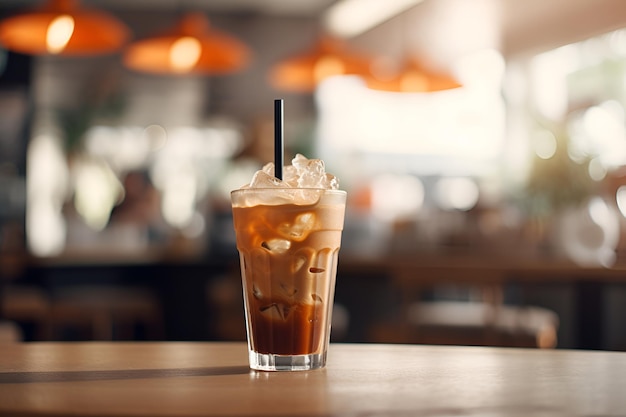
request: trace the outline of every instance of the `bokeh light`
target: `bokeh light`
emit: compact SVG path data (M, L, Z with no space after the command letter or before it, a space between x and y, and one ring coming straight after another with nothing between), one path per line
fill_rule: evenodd
M557 141L555 136L552 132L544 130L536 134L533 139L534 147L535 154L540 158L546 160L552 158L556 154L557 148Z
M616 202L619 210L621 214L625 217L626 217L626 186L622 185L617 189L616 194Z
M464 177L456 178L443 178L438 181L435 188L436 201L439 207L445 210L455 210L466 211L471 209L477 204L479 196L479 189L477 184L472 179Z
M79 160L75 161L73 170L74 184L74 199L76 210L82 217L87 225L96 230L101 230L107 225L113 208L122 199L124 192L123 186L109 166L103 161L85 157Z
M52 256L61 252L65 246L66 230L65 220L62 214L63 205L69 190L69 175L60 139L51 133L43 134L36 133L29 146L27 160L27 167L29 174L27 178L27 204L26 221L27 243L32 253L38 256ZM50 132L56 131L51 127Z
M371 183L372 196L372 214L378 219L391 222L397 220L415 219L423 204L424 198L424 188L422 183L417 177L409 175L398 175L387 174L376 177Z

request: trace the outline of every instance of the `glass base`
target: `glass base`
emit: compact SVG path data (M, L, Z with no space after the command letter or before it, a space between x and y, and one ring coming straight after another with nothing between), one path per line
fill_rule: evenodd
M249 361L251 369L265 371L302 371L318 369L324 367L326 363L326 353L318 354L294 355L285 355L265 354L249 351Z

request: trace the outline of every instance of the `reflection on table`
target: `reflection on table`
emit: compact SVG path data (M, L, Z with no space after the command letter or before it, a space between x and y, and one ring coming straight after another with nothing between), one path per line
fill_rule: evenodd
M553 350L365 344L331 344L327 369L309 372L271 373L249 371L245 343L103 343L37 343L0 345L0 415L17 415L198 416L288 416L370 416L374 415L409 416L489 415L518 416L621 415L626 406L623 388L626 384L626 353Z

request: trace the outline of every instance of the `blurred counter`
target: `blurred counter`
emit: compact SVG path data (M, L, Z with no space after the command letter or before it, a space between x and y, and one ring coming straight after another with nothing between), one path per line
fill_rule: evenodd
M423 252L410 255L360 256L353 254L342 254L339 261L336 301L346 307L351 317L350 326L346 341L367 341L367 328L374 320L397 307L398 300L419 297L433 288L449 286L504 290L504 302L525 303L526 290L541 291L555 285L566 287L573 298L573 341L570 347L589 349L605 349L607 289L626 285L626 263L619 263L610 268L581 266L565 259L538 257L491 256L487 253L462 253ZM82 285L140 286L151 289L161 300L165 322L165 338L169 340L215 340L224 337L216 329L218 318L231 317L241 308L238 258L236 254L204 257L190 256L164 256L156 251L112 256L102 253L87 256L77 254L45 259L25 259L22 275L12 281L41 286L53 297L64 289ZM231 305L226 313L217 311L216 297Z
M529 303L527 294L534 292L546 292L555 287L566 289L571 298L571 320L574 324L566 323L573 327L572 347L586 349L604 349L607 336L607 315L611 314L607 298L610 292L619 287L626 288L626 263L618 263L612 267L590 266L581 266L565 258L532 256L505 256L486 253L417 253L410 256L388 256L376 257L342 256L340 262L340 275L342 280L352 278L354 285L358 285L359 277L383 277L397 293L396 299L406 303L416 299L433 288L447 287L476 288L492 302L510 302L523 305Z

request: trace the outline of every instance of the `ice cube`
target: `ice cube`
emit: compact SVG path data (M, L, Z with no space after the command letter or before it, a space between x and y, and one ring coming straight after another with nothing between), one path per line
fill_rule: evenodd
M284 167L283 174L283 182L287 184L289 187L293 188L297 188L298 186L299 175L296 169L293 165L289 165Z
M297 177L297 187L308 188L339 189L339 183L337 178L333 175L325 172L325 165L323 161L319 159L308 159L300 154L297 154L295 158L292 160L292 164L296 172Z
M251 182L242 188L308 188L339 189L338 179L332 175L325 172L325 165L323 161L319 159L309 159L301 154L297 154L292 160L292 164L284 167L282 181L275 178L275 167L273 163L268 163L260 170L255 173ZM256 204L263 204L261 202Z
M299 241L305 240L310 231L314 228L315 224L315 214L310 212L304 213L297 216L293 224L289 223L283 223L279 226L278 230L282 236L292 240Z
M293 159L292 164L295 168L299 176L298 183L298 187L305 188L324 188L326 181L325 166L323 161L319 159L312 159L310 160L299 154Z
M266 241L262 242L261 246L269 251L280 254L285 253L291 247L291 243L289 240L281 239L273 239Z
M275 177L262 170L255 173L250 184L250 188L272 188L279 187L283 186L282 182Z
M333 175L329 173L326 173L326 182L325 180L326 186L323 188L334 190L338 190L339 188L339 180Z
M310 263L314 256L315 252L312 248L301 248L294 254L291 269L292 273L295 274L301 271L304 271L304 275L301 276L306 278L306 272Z
M282 282L279 285L284 294L289 298L293 298L296 294L298 290L292 285Z
M260 308L260 312L266 317L270 319L277 320L286 320L289 314L291 307L281 303L272 303L272 304Z
M301 270L303 266L307 263L307 258L304 256L297 256L293 258L292 269L292 273L295 273Z
M262 167L262 171L269 175L273 177L275 176L275 170L274 163L270 162L271 163L268 163Z
M302 229L303 230L309 230L313 228L315 224L316 217L314 213L312 212L307 212L300 214L296 217L296 221L295 222L297 227Z
M295 155L295 156L292 160L292 166L299 170L304 168L308 162L310 160L303 155L299 153Z
M256 285L257 284L253 284L253 287L252 292L255 299L260 300L263 298L263 294L262 293Z

